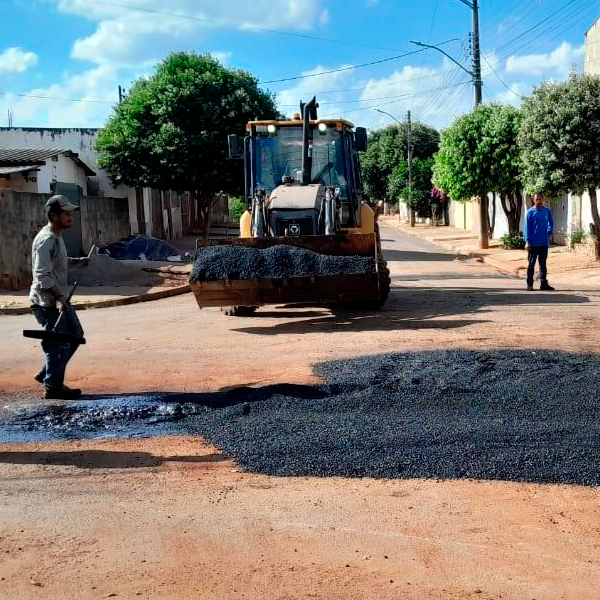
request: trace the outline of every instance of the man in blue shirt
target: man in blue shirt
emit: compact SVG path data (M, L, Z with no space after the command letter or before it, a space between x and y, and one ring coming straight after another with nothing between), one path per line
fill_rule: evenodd
M541 282L540 290L547 291L554 291L554 287L550 286L547 280L547 268L546 264L548 255L549 237L553 232L554 223L551 211L548 207L544 206L544 196L540 193L535 193L533 197L533 206L527 211L525 219L524 238L526 243L525 248L528 252L527 285L527 291L533 291L533 287L534 273L536 261L539 261L540 278Z

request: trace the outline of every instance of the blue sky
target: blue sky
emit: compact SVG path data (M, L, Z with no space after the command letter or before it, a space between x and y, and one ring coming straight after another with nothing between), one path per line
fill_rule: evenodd
M376 111L376 107L402 120L410 108L415 118L442 128L455 116L470 109L473 93L466 74L434 49L401 58L392 58L417 49L409 40L444 44L444 49L469 69L468 39L471 23L470 9L459 0L172 0L1 0L3 25L0 40L0 126L7 126L7 112L11 110L13 126L52 127L98 127L104 123L118 97L118 84L126 89L135 78L152 73L155 64L171 51L188 50L212 53L228 66L248 69L258 77L264 87L276 93L282 112L293 113L300 99L308 100L315 92L321 105L320 115L343 116L360 125L375 128L389 123L391 118ZM582 70L584 33L600 15L600 0L481 0L484 101L517 102L544 79L562 79L573 69ZM385 61L367 67L347 68L377 61Z

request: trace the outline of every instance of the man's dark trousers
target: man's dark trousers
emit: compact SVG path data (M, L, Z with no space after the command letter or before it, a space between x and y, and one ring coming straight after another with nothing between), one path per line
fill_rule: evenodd
M547 279L547 268L548 246L530 246L528 253L527 284L529 287L533 287L534 277L534 273L536 261L539 261L540 277L541 282L545 283Z

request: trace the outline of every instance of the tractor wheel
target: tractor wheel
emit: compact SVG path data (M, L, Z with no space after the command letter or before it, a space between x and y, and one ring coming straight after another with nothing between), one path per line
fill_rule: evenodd
M250 316L257 310L258 306L232 306L228 307L225 307L220 310L227 316L236 316L243 317Z
M378 309L384 305L388 298L390 290L391 282L390 272L386 261L380 256L378 263L379 275L380 297L376 307Z

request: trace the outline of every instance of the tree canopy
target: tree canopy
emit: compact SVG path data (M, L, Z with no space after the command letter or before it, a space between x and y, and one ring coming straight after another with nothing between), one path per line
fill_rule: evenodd
M467 201L476 196L483 196L490 189L491 169L492 158L488 155L489 150L484 142L486 135L486 126L492 115L491 106L481 105L471 112L456 119L441 135L440 149L435 158L433 173L433 179L436 186L457 201Z
M240 161L228 161L227 133L244 134L246 122L257 117L268 119L279 117L273 96L259 88L257 79L245 71L223 67L214 57L189 52L178 52L170 55L158 65L153 75L136 81L122 102L114 108L114 112L98 136L99 165L107 169L115 181L138 187L146 186L166 190L190 191L197 204L200 228L205 226L215 194L222 192L241 194L243 186L243 167Z
M409 192L408 179L408 163L405 161L399 163L390 176L388 186L388 195L392 198L401 198L405 200L408 206L417 212L421 217L429 217L431 213L431 200L433 158L422 159L416 158L412 163L412 190Z
M572 74L567 81L560 83L546 83L537 88L523 103L524 115L519 137L525 183L530 191L541 191L553 196L568 192L579 194L589 191L593 221L590 228L596 249L596 258L600 260L600 217L596 191L600 186L600 163L598 151L600 136L600 76Z
M371 198L377 200L390 200L395 198L390 195L390 178L394 170L403 162L407 161L407 128L393 125L370 134L369 138L368 149L361 159L365 189ZM437 130L416 121L412 126L413 150L413 159L426 159L432 157L439 148L439 134Z

